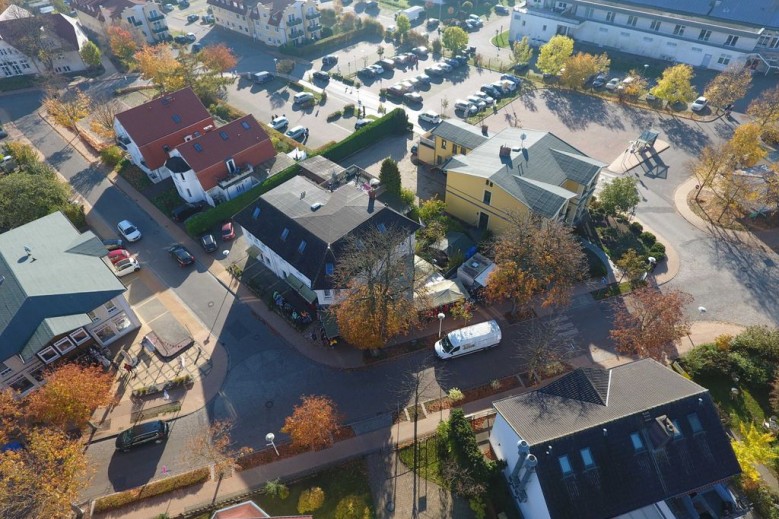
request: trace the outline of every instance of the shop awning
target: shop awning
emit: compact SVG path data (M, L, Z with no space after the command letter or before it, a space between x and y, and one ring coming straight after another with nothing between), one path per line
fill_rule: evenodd
M466 290L458 280L444 280L436 283L425 286L427 296L423 299L415 296L417 307L419 311L424 310L433 309L465 299L467 294Z
M293 274L288 274L286 278L286 282L302 297L310 304L313 304L317 299L316 293L306 286L297 278Z

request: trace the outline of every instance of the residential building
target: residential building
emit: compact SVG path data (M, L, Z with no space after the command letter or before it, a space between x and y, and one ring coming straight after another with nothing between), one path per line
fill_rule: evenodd
M504 472L514 497L524 517L528 519L601 519L606 517L655 519L728 518L740 517L745 513L727 488L728 480L741 471L709 391L649 358L610 369L581 368L567 374L536 390L494 402L497 413L489 441L497 457L507 463Z
M608 52L609 49L717 70L722 70L729 66L747 66L758 72L779 71L779 3L773 0L719 0L715 2L666 0L527 0L522 7L515 7L512 12L509 39L515 41L527 36L534 45L541 45L557 34L567 35L577 41L596 45Z
M76 11L79 22L94 37L104 43L108 40L108 28L113 25L119 25L129 30L138 40L150 44L165 41L171 38L166 19L160 3L143 0L73 0L70 5Z
M274 157L276 153L268 135L252 115L248 115L215 130L207 132L184 142L171 150L164 167L169 170L180 196L188 202L206 201L211 205L234 198L259 183L261 179L266 177L267 173L255 169L259 165Z
M512 215L536 214L548 219L557 219L573 225L582 215L593 192L601 169L605 165L585 155L549 132L516 128L507 128L463 154L453 155L440 166L446 173L446 202L447 212L467 223L480 228L499 232L509 225ZM436 135L436 150L449 146ZM462 152L462 143L456 150Z
M420 226L376 199L375 182L352 166L346 170L336 183L332 181L326 187L301 176L297 176L264 194L234 217L234 221L241 226L244 236L251 245L250 252L278 277L284 279L311 304L328 305L336 301L337 291L343 288L336 285L333 279L339 256L346 246L350 237L357 236L368 226L374 226L382 232L392 228L404 230L408 237L399 253L409 257L410 267L413 269L414 233Z
M474 126L456 119L446 119L420 139L418 149L418 159L425 163L439 166L454 155L469 153L488 139L488 135L483 134Z
M244 2L229 0L207 0L212 9L216 25L237 32L269 46L300 45L321 38L320 14L315 0L251 0Z
M59 359L77 355L94 345L108 345L140 326L140 322L123 295L127 290L101 258L107 254L106 246L91 232L79 233L61 212L56 212L0 235L0 317L0 388L10 387L23 393L39 385L43 379L44 370Z
M274 516L269 515L253 501L247 501L223 508L216 511L212 514L211 519L274 519ZM300 515L298 516L288 516L280 517L276 516L276 519L313 519L312 515Z
M157 98L115 115L114 126L118 145L127 151L132 162L147 174L150 179L156 183L170 176L170 171L163 166L169 157L169 152L177 146L215 128L214 121L206 108L192 90L188 87L172 93L164 94Z
M80 51L88 39L75 19L59 13L40 14L35 17L23 8L11 4L0 16L0 77L9 77L21 75L39 74L49 70L56 73L78 72L88 68L81 57ZM40 39L34 39L27 36L30 30L40 31ZM44 53L38 52L45 49Z

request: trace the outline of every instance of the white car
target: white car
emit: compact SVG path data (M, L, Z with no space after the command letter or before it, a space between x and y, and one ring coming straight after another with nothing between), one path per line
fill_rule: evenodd
M427 111L419 114L419 120L425 122L432 124L439 124L442 120L439 114L433 111Z
M474 95L475 96L479 98L486 103L487 106L492 106L495 104L495 100L484 92L475 92Z
M113 265L114 269L114 272L117 277L123 277L139 270L141 267L137 259L131 257L120 261Z
M700 96L693 102L691 106L691 110L695 112L699 112L707 106L708 102L707 98L703 96Z
M437 67L438 68L446 72L450 72L451 71L453 67L450 65L446 63L441 62L436 65Z
M314 95L309 92L301 92L294 95L293 100L293 104L300 104L315 100Z
M295 140L299 140L307 134L308 130L304 127L299 125L288 130L285 135Z
M118 223L117 228L118 232L129 242L136 242L141 239L142 235L140 231L128 220L124 220Z
M485 101L478 97L474 95L466 96L466 100L472 104L478 107L479 110L485 110L487 105Z
M606 89L612 91L617 89L620 84L620 82L619 78L613 78L607 82L605 86Z
M372 69L376 75L381 75L385 72L384 71L383 67L377 64L375 64L368 67L368 68Z
M280 131L287 127L289 123L288 119L284 116L278 116L271 120L271 127L276 130Z

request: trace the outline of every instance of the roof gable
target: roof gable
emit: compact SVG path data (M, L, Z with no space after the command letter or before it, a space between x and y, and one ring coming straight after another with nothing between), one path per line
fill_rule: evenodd
M597 368L580 368L569 374L558 379L538 391L542 393L568 399L572 399L599 405L607 406L610 377L610 371Z
M456 119L445 119L431 131L431 134L458 145L460 145L472 150L487 140L488 138L480 133L474 126Z

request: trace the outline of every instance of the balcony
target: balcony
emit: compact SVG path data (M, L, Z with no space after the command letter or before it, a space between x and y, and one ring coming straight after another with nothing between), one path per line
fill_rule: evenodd
M160 13L157 13L157 14L149 16L147 19L149 20L147 21L153 22L165 19L165 15Z
M310 31L319 31L322 29L322 25L318 23L315 23L308 25L307 30Z
M300 30L291 30L289 33L289 38L294 39L296 39L305 36L304 32Z
M230 173L218 181L218 185L221 189L225 190L234 185L242 181L247 177L253 174L254 172L253 166L250 164L244 164L235 173Z
M127 150L127 145L129 145L131 141L129 137L123 136L117 136L116 141L117 145L122 148L122 149Z
M287 22L287 26L289 27L293 27L295 26L303 23L303 21L301 18L298 18L294 19L288 19Z
M306 19L311 20L317 19L320 18L321 14L317 11L312 13L306 14Z
M168 27L166 26L160 26L158 27L152 27L151 31L156 34L168 31Z

